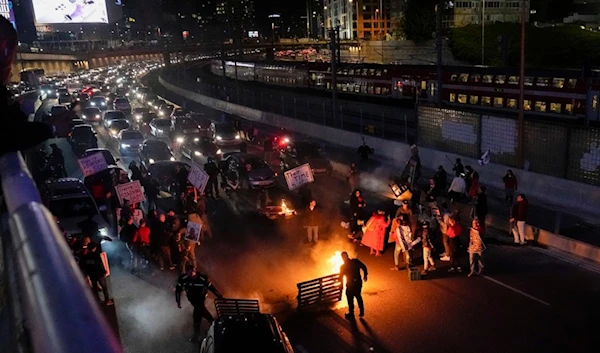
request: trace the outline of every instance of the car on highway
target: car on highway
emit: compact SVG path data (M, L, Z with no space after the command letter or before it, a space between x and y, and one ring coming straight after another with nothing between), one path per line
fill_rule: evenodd
M57 98L62 95L66 94L70 94L69 89L65 87L61 87L56 90L56 98Z
M109 166L112 165L116 165L120 160L119 158L115 158L109 150L105 148L90 148L92 149L87 149L84 153L82 157L87 157L94 154L99 153L101 153Z
M95 95L89 99L89 105L93 107L97 107L102 110L106 110L107 108L107 103L108 99L105 96L101 95Z
M149 125L150 127L150 134L156 137L168 137L169 135L171 125L171 121L172 120L168 119L158 118L160 119L155 119L151 121Z
M128 120L124 119L115 119L117 120L113 120L108 130L109 130L110 136L114 138L117 138L120 132L131 128L131 126Z
M69 109L67 105L54 105L50 108L49 113L50 114L48 115L53 116L59 115L65 113L70 110Z
M119 143L119 150L122 155L136 153L140 150L141 146L144 141L144 136L139 130L127 129L128 130L123 130L118 134L117 139Z
M82 121L83 119L86 123L99 124L101 121L102 113L100 109L96 107L88 107L83 109L82 114Z
M260 313L257 303L255 309L249 300L223 299L215 299L218 317L210 326L200 346L200 353L217 353L244 352L248 346L258 352L281 353L294 353L293 347L276 318L269 314Z
M129 99L120 97L121 98L116 98L113 103L113 109L121 111L127 114L131 114L131 105Z
M68 104L72 103L73 99L70 93L61 93L58 98L58 103L61 104Z
M40 95L46 95L47 98L55 98L56 96L56 88L54 85L46 84L41 86L40 87Z
M170 193L174 186L177 182L177 172L178 168L183 168L185 174L189 174L191 167L186 163L179 161L159 161L154 163L147 166L148 177L158 180L159 190Z
M148 139L143 142L140 151L140 159L144 166L148 169L148 166L161 161L176 161L176 160L171 149L164 141L152 139Z
M145 87L138 87L135 91L135 97L141 101L144 102L149 93L151 93L149 88Z
M229 124L216 124L215 127L215 143L220 147L228 147L239 146L244 142L238 132L233 125Z
M86 103L89 99L89 95L85 93L81 92L74 94L74 100L82 103Z
M162 103L156 110L157 110L157 114L161 117L170 117L175 108L173 105L166 103L167 104Z
M181 143L180 139L182 138L184 134L199 133L200 131L197 123L193 119L185 117L176 117L171 120L170 133L171 140Z
M94 199L82 181L76 178L63 178L51 181L47 181L44 188L43 197L44 202L50 211L57 219L62 229L73 237L77 237L82 235L81 223L90 217L98 226L100 236L109 236L109 228L107 223L101 215Z
M190 134L185 134L182 138L182 140L179 146L181 154L191 160L195 161L203 157L213 157L218 160L221 156L222 152L214 142L212 138L203 133L194 133Z
M141 122L143 115L150 113L150 109L146 107L135 107L137 108L133 108L132 113L133 120L136 122Z
M115 110L108 110L103 113L103 124L106 129L110 128L111 124L116 120L127 120L126 116L123 112Z
M92 148L98 148L98 143L96 134L91 125L84 124L74 126L70 134L69 135L68 140L72 148L75 155L79 156L83 155L86 150Z
M279 157L281 170L286 171L297 167L304 164L308 163L312 169L313 174L330 174L332 171L332 166L329 160L324 155L318 146L310 142L298 141L293 141L280 151Z
M277 173L273 171L269 165L260 157L252 154L239 152L229 153L223 154L223 161L219 164L224 167L231 168L232 164L239 166L239 169L244 170L245 177L248 185L253 189L274 187L276 184Z
M154 94L149 94L144 101L147 105L148 106L153 109L158 109L158 108L164 101Z

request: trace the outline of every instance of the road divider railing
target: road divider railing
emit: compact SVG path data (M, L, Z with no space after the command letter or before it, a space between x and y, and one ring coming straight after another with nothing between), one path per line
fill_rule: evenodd
M0 266L0 279L6 300L0 302L0 310L9 314L1 317L6 330L0 331L0 352L13 352L110 353L123 352L116 337L110 328L81 273L64 238L51 214L41 202L40 195L20 153L6 153L0 157L0 173L3 195L3 219L1 231L0 253L3 262Z
M339 273L330 275L303 282L297 284L298 292L297 300L298 302L297 307L298 311L301 311L316 307L334 304L342 299L342 293L343 285Z

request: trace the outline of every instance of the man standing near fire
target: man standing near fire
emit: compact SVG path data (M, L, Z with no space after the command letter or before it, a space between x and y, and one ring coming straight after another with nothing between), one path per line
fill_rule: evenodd
M365 283L368 279L368 271L366 265L357 258L350 259L347 252L342 252L341 255L344 263L340 268L340 281L343 282L343 278L346 277L346 294L349 312L344 316L349 320L354 320L354 299L355 297L359 308L359 317L364 317L364 302L361 294L363 279ZM361 278L360 270L362 270L365 275Z

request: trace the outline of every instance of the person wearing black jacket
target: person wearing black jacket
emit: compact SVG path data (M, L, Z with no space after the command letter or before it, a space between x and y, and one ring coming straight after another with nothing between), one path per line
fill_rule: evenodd
M218 177L219 173L219 169L216 164L212 157L208 157L207 163L204 166L204 171L208 174L209 178L205 190L206 194L211 197L219 198Z
M103 305L112 305L113 301L110 297L106 280L107 275L107 271L102 260L97 243L89 243L89 252L83 256L83 269L90 279L92 291L97 300L100 301L99 294L97 288L100 287L104 297Z
M308 242L309 244L313 242L316 244L318 240L319 226L321 222L320 210L317 206L317 202L313 198L310 202L305 215L305 227L307 230Z
M478 193L475 208L475 213L476 217L479 221L481 227L485 228L485 220L488 213L488 201L486 191L486 186L481 186Z
M344 276L346 280L346 294L349 312L345 315L347 319L354 319L354 299L355 297L359 308L359 317L364 317L364 305L361 293L363 280L365 283L368 279L368 271L366 265L358 259L350 259L347 252L342 252L341 255L344 263L340 268L340 282L343 282ZM363 272L363 276L361 279L361 269Z
M214 319L206 307L205 300L209 290L218 298L222 298L222 295L209 280L207 276L198 273L193 265L187 265L185 273L179 276L176 287L175 296L178 308L181 308L181 294L184 290L188 299L194 308L193 313L193 318L194 336L189 340L195 342L199 337L202 318L204 318L211 324L214 320Z
M134 236L138 229L138 227L134 224L134 220L132 216L128 216L127 218L122 219L125 223L122 228L119 235L121 242L122 240L125 244L130 256L130 263L133 270L133 252L132 241Z

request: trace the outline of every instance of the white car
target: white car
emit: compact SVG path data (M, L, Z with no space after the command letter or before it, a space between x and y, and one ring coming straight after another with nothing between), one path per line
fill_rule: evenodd
M171 120L169 119L155 119L150 122L150 134L156 137L168 137L169 135L171 124Z
M144 136L139 130L127 129L128 130L123 130L118 134L117 139L119 143L119 147L121 154L136 153L138 152L141 146L144 141Z

